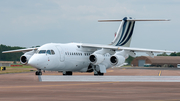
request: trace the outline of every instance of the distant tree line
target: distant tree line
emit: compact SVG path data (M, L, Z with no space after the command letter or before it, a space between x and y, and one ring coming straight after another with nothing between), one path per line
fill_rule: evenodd
M129 64L127 65L130 65L134 58L135 57L129 56L126 60L125 62Z
M23 49L26 47L22 47L14 46L15 47L8 46L1 44L0 47L0 61L19 61L20 60L20 56L24 54L22 52L14 53L4 53L3 55L2 51L14 50L19 49Z
M172 53L169 55L165 53L159 54L156 55L159 56L180 56L180 52L176 52L178 53Z

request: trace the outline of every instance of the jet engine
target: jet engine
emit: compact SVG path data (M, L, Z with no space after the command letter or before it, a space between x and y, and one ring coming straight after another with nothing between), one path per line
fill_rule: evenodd
M20 58L20 62L25 65L29 62L28 61L31 57L31 55L22 55Z
M119 66L125 62L125 58L122 56L118 55L114 55L110 57L110 61L113 66Z
M36 51L34 50L27 52L23 55L20 57L20 62L25 65L27 64L29 60Z
M100 54L93 54L89 56L89 59L92 64L95 65L99 64L104 61L104 56Z

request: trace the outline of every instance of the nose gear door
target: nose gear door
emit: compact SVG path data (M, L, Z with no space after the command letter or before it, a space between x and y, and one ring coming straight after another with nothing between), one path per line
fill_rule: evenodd
M65 59L65 54L63 48L60 46L56 46L57 50L58 49L60 56L60 60L62 63Z

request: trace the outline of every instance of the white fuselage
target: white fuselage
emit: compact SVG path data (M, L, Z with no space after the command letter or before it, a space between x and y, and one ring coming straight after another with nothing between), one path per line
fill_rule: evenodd
M81 72L86 72L90 63L89 56L95 51L92 49L85 49L80 47L81 44L77 43L60 44L54 43L49 43L51 44L46 44L38 48L37 52L31 57L28 63L30 65L38 69L44 70L55 71L71 71L76 72L74 71ZM111 67L112 65L111 66L109 59L110 59L110 55L111 54L107 53L103 56L105 57L103 62L101 64L105 65L106 69ZM53 50L55 54L49 54L48 55L47 50ZM46 52L42 53L40 53L38 52L42 50L46 50Z
M58 71L63 72L63 75L72 75L72 72L93 72L94 70L94 75L102 75L106 73L106 69L107 69L114 66L119 67L124 65L125 59L129 57L129 55L133 57L136 57L136 52L144 52L149 55L149 56L154 57L154 53L161 53L163 52L174 53L174 51L169 51L159 50L149 49L133 48L129 47L131 42L132 37L135 24L135 21L168 21L170 20L162 19L133 19L130 17L124 17L123 19L119 20L100 20L100 21L104 22L118 21L122 21L122 22L119 27L116 35L113 41L108 45L89 44L73 43L64 44L54 43L49 43L37 48L32 48L22 49L7 51L3 51L3 53L23 52L24 53L20 58L20 62L25 65L28 64L38 69L38 70L35 75L42 75L41 70Z

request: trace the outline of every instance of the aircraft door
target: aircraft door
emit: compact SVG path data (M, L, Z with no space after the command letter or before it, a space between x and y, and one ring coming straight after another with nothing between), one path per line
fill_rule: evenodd
M63 48L60 46L56 46L59 52L60 56L60 60L62 63L65 59L65 54Z

